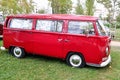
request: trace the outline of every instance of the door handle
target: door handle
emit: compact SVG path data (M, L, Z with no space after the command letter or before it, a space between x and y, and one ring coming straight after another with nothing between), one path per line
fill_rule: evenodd
M68 42L71 40L66 39L63 41Z
M60 42L64 39L58 39L58 42Z

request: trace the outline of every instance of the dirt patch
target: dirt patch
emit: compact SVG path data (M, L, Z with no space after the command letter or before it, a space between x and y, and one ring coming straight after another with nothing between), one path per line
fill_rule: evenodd
M116 41L111 41L111 46L116 46L120 47L120 42Z

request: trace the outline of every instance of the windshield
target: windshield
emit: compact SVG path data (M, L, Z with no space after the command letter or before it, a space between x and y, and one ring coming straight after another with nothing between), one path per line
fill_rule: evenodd
M96 24L97 24L97 27L99 35L104 36L106 36L107 35L105 27L101 21L99 19Z

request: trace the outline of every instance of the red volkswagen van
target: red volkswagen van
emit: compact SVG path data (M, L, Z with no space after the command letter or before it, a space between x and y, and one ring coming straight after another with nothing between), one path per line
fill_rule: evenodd
M74 15L60 14L45 14L43 15L35 14L33 15L23 15L7 16L4 26L3 39L4 48L9 49L9 52L15 56L15 57L20 58L24 57L25 55L30 53L33 54L41 55L58 58L65 60L70 65L74 67L84 67L85 65L89 65L97 67L103 67L107 65L111 62L110 51L110 41L111 43L110 37L107 36L106 33L104 26L97 17Z

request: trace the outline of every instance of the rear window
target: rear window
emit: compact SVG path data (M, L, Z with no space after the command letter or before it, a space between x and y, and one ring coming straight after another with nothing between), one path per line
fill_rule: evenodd
M15 18L17 19L12 19L10 23L10 28L25 29L30 29L28 30L32 29L32 19L19 19Z

